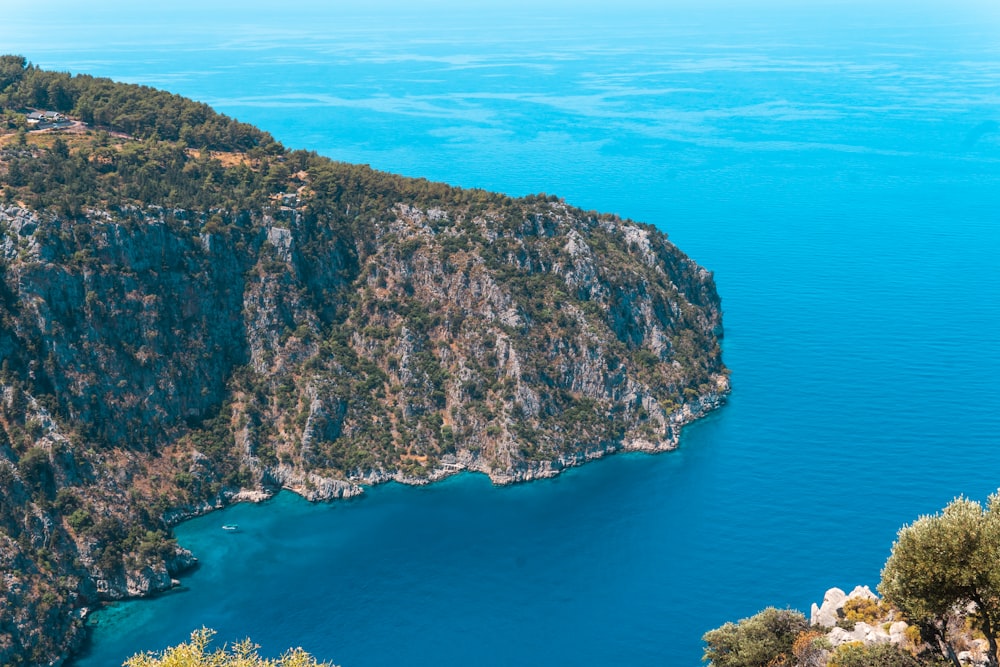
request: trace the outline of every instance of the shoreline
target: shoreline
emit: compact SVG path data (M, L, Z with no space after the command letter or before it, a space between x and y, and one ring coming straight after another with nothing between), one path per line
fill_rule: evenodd
M624 440L586 449L571 455L564 455L552 460L532 462L525 466L498 471L488 468L483 459L464 451L465 456L450 455L455 462L444 462L425 477L417 477L400 472L377 471L344 480L325 478L315 474L295 475L289 466L283 474L281 465L276 471L265 470L263 478L272 483L257 488L225 489L214 498L196 505L171 509L164 513L163 520L171 531L181 523L241 503L261 504L273 499L281 492L290 492L311 503L328 502L362 497L372 488L390 482L411 486L426 486L464 473L485 474L495 488L557 477L565 471L620 453L662 454L679 449L682 428L724 407L731 389L728 376L720 373L716 379L717 390L698 397L684 404L670 416L669 437L659 442L642 439ZM178 544L176 555L169 564L164 577L145 579L152 585L142 590L129 590L119 597L104 599L97 606L81 608L78 612L84 620L82 641L78 642L75 650L68 651L54 667L72 667L78 657L86 655L77 651L89 645L95 615L114 603L154 598L183 586L182 577L197 568L200 562L196 554ZM301 482L297 486L286 482Z
M487 475L494 486L505 486L556 477L566 470L619 453L636 452L658 454L677 450L684 427L723 407L731 390L728 376L721 374L716 378L717 389L682 405L670 418L669 438L658 442L640 438L610 442L549 460L529 462L525 465L497 470L482 458L468 451L445 455L439 467L433 469L423 478L399 471L374 470L340 479L299 471L291 466L281 465L263 470L263 478L268 482L259 488L227 489L214 498L199 505L172 509L164 513L163 520L171 528L187 520L242 502L261 503L271 499L281 491L289 491L311 502L324 502L361 497L370 489L385 483L394 482L410 486L423 486L435 483L461 473L477 473Z

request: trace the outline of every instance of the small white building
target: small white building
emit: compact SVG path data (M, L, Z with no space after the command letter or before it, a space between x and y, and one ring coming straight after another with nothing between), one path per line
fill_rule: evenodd
M27 115L27 122L29 125L50 124L58 123L66 120L66 117L61 113L53 111L33 111Z

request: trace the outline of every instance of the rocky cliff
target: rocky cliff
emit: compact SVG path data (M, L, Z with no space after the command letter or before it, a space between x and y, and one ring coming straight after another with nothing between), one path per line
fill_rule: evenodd
M663 451L677 447L681 426L719 405L729 388L720 353L721 311L711 274L690 260L653 227L573 208L552 197L517 199L401 178L279 147L257 131L211 114L201 125L180 125L177 138L104 131L79 123L68 133L18 131L16 114L9 110L11 128L0 145L0 443L0 665L56 662L80 640L85 608L102 601L163 591L193 559L170 539L171 524L239 498L259 498L285 487L314 500L357 495L365 485L391 479L420 484L463 470L481 471L500 484L550 476L567 467L619 450ZM87 82L61 74L52 80L69 90L63 110L98 125ZM144 101L152 92L93 79L112 91ZM16 79L7 89L7 102L24 93ZM22 80L46 75L27 67Z

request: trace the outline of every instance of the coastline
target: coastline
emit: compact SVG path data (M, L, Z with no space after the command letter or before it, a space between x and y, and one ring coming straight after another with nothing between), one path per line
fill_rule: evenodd
M637 439L588 448L573 455L565 455L553 460L536 462L518 469L488 470L483 458L468 456L456 459L457 463L436 468L426 477L417 477L399 472L376 472L347 481L311 476L312 489L294 485L279 485L280 474L266 476L273 484L256 489L225 489L216 498L199 504L167 510L163 518L171 529L184 522L241 503L259 504L272 500L283 491L288 491L312 503L326 502L363 497L373 487L390 482L411 486L425 486L465 473L480 473L489 477L493 486L500 487L553 478L565 471L619 453L640 453L657 454L677 450L683 427L724 406L730 390L728 375L719 375L717 390L691 400L671 415L670 437L658 442ZM153 585L140 590L133 586L121 586L127 593L106 598L99 606L84 609L80 615L85 621L81 638L63 657L59 665L74 665L77 658L85 656L93 625L99 619L101 611L112 603L153 598L183 586L184 575L193 571L200 564L197 553L178 545L178 555L171 563L166 577L141 577ZM287 481L298 481L298 477L286 477ZM130 572L129 581L138 578Z
M439 467L433 469L425 476L416 476L399 471L375 470L351 476L346 479L336 479L296 470L291 466L283 465L263 470L264 485L259 488L225 489L214 499L201 504L168 510L163 517L170 528L186 520L241 502L259 503L269 500L282 490L290 491L311 502L326 502L363 496L367 489L390 481L412 486L429 485L465 471L487 475L496 487L552 478L571 468L618 453L639 452L654 454L675 451L679 446L683 427L724 406L731 389L728 374L719 374L714 377L716 389L685 403L670 416L665 439L657 441L641 438L611 441L549 460L529 462L525 465L513 466L498 470L487 460L466 450L458 453L443 456Z

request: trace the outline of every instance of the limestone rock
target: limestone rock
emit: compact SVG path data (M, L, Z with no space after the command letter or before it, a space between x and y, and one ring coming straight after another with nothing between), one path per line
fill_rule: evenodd
M879 600L878 596L867 587L858 585L849 594L836 587L829 589L824 596L822 605L811 604L810 625L824 627L833 627L846 618L844 607L848 600L857 599Z
M835 587L830 589L826 592L821 607L813 603L810 616L810 622L812 626L829 627L836 626L837 622L842 618L842 611L843 603L847 598L846 593L839 588Z
M904 645L909 642L906 632L909 626L905 621L894 621L890 627L889 630L890 641L895 644Z
M874 592L873 593L867 585L858 585L845 597L848 599L860 598L867 599L878 602L879 598Z

